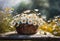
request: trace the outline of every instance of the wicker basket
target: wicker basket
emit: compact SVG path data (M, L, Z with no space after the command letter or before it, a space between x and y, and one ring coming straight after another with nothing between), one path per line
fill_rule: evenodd
M32 24L20 24L20 25L16 27L16 32L17 30L18 34L25 35L31 35L36 33L37 31L37 25L35 26Z

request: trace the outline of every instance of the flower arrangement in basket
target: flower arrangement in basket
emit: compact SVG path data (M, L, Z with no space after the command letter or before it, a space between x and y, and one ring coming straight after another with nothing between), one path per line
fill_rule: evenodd
M14 21L16 22L14 26L16 27L16 31L19 33L17 34L28 35L29 35L37 33L38 26L43 24L41 23L42 21L42 19L38 16L36 12L30 10L26 10L28 11L25 11L22 13L15 16L15 17L19 17L15 19L14 17Z

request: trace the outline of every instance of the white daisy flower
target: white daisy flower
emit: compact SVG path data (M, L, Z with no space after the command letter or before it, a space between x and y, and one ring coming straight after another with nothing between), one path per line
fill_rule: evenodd
M11 23L10 21L10 25L12 26L15 26L16 22L14 19Z
M38 17L37 16L33 16L34 21L35 20L38 20Z
M26 17L28 15L26 14L21 14L21 17Z
M30 14L27 16L32 16L34 14Z
M32 13L31 15L30 13L27 17L27 19L33 19Z
M24 13L28 13L32 10L27 10L25 11L24 12Z
M38 16L36 14L32 14L34 16Z
M41 23L47 23L41 18L40 17Z
M37 25L38 24L37 21L33 21L33 25Z
M44 22L42 18L39 18L38 20L38 24L39 26L44 24L45 22L45 20Z
M54 19L53 22L57 21L59 19Z
M26 18L28 19L32 19L32 17L27 15Z
M32 19L28 19L28 24L33 24L33 20Z
M36 14L39 15L41 15L41 13Z
M34 9L36 11L40 11L38 9Z
M43 23L38 23L39 26L43 25Z
M19 17L21 15L19 14L15 16Z
M27 20L23 19L22 18L21 23L26 23L26 21Z
M51 20L46 21L49 22L51 22Z
M13 19L17 18L21 15L19 14L15 16L14 15Z
M21 21L20 19L21 23L26 23L27 19L25 17L21 17Z

